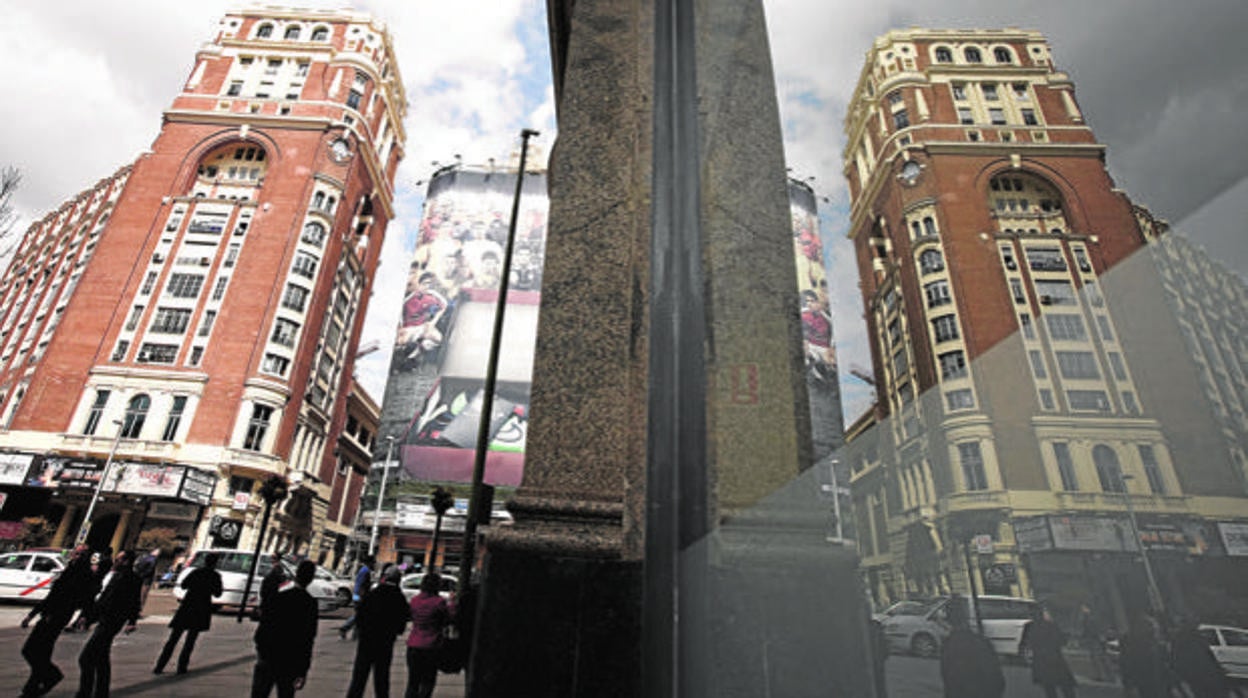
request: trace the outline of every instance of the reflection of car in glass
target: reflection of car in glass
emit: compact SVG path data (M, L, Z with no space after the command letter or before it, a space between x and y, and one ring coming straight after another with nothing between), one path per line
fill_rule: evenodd
M923 615L933 602L930 600L907 600L895 603L878 613L873 614L873 619L881 623L887 619L896 616L912 616Z
M421 581L423 577L423 573L405 575L400 582L400 588L406 599L410 602L412 598L418 594ZM458 585L458 581L456 577L443 574L441 577L439 593L443 598L448 598L456 589Z
M948 614L949 606L955 599L947 597L934 602L920 615L896 615L880 620L891 651L912 653L920 656L933 657L939 653L940 644L949 633ZM984 633L999 655L1020 656L1024 653L1021 641L1023 627L1032 617L1036 604L1033 600L1012 597L987 595L978 597L978 607L983 619ZM974 614L969 608L969 598L956 596L957 602L963 605L966 616L975 624Z
M58 553L25 551L0 555L0 598L36 601L46 597L51 583L65 566L64 559Z
M238 606L242 601L242 594L253 555L251 552L223 549L212 550L204 549L194 553L178 576L174 589L174 597L180 602L185 593L181 586L182 581L191 569L202 567L204 558L208 553L215 552L219 557L217 570L221 573L224 593L215 600L217 606ZM351 599L351 581L336 576L328 570L318 566L313 582L309 586L308 591L318 603L319 610L323 613L335 610L349 603ZM264 577L272 568L270 554L262 554L252 584L248 590L248 606L257 605L260 586ZM296 563L285 559L282 563L289 578L293 578Z
M1200 625L1197 630L1209 643L1215 657L1229 676L1242 680L1248 680L1248 630L1228 626Z

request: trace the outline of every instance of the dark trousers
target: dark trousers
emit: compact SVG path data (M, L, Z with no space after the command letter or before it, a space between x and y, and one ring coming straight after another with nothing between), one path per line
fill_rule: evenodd
M177 628L171 628L170 634L160 654L154 670L158 673L163 671L180 639L185 631L186 639L178 658L177 669L178 673L185 673L188 668L190 659L200 630Z
M123 627L115 623L99 624L80 652L78 660L80 671L79 691L76 698L108 698L110 692L111 672L111 649L114 638Z
M293 682L299 677L291 673L282 671L280 666L273 662L262 659L258 659L253 672L251 692L251 698L267 698L272 690L276 685L278 698L294 698L296 693Z
M374 694L376 698L389 698L390 672L392 661L394 640L393 636L380 640L361 637L357 645L351 679L346 698L362 698L370 671L373 675Z
M68 621L68 617L51 619L42 618L37 623L22 648L21 653L31 668L31 675L23 689L23 694L35 695L41 686L63 678L63 674L51 659L56 642Z
M413 648L408 647L406 657L408 669L408 682L404 698L431 698L436 683L437 675L438 649Z

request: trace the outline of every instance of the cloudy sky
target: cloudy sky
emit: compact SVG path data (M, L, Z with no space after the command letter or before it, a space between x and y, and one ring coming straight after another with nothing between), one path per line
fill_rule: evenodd
M1233 269L1248 277L1248 248L1243 239L1248 211L1248 130L1241 125L1248 108L1248 62L1239 43L1248 22L1248 4L1242 0L1193 0L1181 4L1156 0L958 0L945 2L765 0L785 128L787 158L795 176L810 177L823 203L823 234L829 241L838 340L843 366L869 366L853 265L844 241L846 193L841 174L842 116L871 39L888 29L913 26L966 28L1011 26L1043 30L1051 41L1058 67L1072 74L1087 120L1109 149L1108 165L1119 187L1191 236ZM161 115L190 73L195 49L212 36L220 15L239 4L222 0L109 2L68 0L46 3L0 0L0 65L8 66L6 98L0 101L0 165L17 165L25 175L16 203L25 225L132 159L150 145L159 128ZM383 18L392 31L409 98L408 155L399 173L399 216L388 232L385 260L406 259L421 210L421 184L438 163L452 162L457 154L472 164L509 155L523 126L544 131L537 144L548 149L554 130L543 0L376 0L354 4ZM402 289L403 260L383 265L363 339L392 343ZM380 400L389 352L380 351L359 362L358 375ZM869 391L844 371L847 420L869 405ZM307 0L299 6L338 7L344 3Z

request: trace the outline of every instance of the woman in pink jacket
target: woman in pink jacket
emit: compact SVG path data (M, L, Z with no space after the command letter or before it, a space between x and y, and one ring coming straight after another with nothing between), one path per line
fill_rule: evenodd
M420 585L420 593L411 599L410 606L412 628L407 641L407 663L409 675L405 698L431 698L436 683L439 653L443 644L443 632L453 619L454 607L439 595L441 576L431 571L423 576Z

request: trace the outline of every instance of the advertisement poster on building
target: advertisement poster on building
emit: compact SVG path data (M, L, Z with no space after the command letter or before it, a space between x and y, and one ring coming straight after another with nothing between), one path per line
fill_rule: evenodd
M184 471L184 467L162 464L134 463L115 462L112 467L112 475L104 482L103 491L157 497L176 497L181 484Z
M1219 522L1218 528L1221 535L1224 547L1228 556L1248 556L1248 523Z
M0 453L0 484L15 485L20 485L25 482L27 474L33 463L35 456L31 454Z

